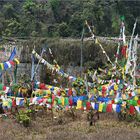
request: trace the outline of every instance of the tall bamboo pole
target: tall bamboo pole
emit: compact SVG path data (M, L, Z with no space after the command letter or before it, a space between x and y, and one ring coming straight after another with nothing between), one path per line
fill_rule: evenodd
M83 26L83 28L81 38L81 54L80 65L81 75L82 77L83 65L83 47L84 35L85 30Z

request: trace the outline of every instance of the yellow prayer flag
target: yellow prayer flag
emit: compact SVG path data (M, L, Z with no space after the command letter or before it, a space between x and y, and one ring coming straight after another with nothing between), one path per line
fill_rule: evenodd
M124 67L124 72L126 69L126 64Z
M77 101L77 105L76 109L81 109L82 105L82 101L80 100Z
M16 57L14 60L18 65L20 63L18 59Z
M8 106L8 101L3 101L3 106Z
M97 38L96 37L95 44L99 44L99 42Z
M112 89L110 92L110 95L114 95L114 91Z
M57 104L56 100L54 100L54 106L58 105Z
M98 92L96 88L94 88L94 94L96 94Z
M102 112L103 108L103 103L99 103L99 107L98 111L101 112Z
M61 102L64 107L65 102L65 98L63 97L62 96L61 101Z
M136 90L137 94L140 94L140 88L139 88Z
M4 64L2 63L0 63L2 70L4 70Z
M135 100L137 101L139 99L138 96L135 96L134 99Z
M101 95L102 97L102 92L101 91L98 92L100 97Z
M116 83L114 86L114 90L118 90L118 85Z

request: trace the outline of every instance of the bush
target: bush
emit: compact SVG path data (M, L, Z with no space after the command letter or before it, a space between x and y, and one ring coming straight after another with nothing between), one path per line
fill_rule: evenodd
M140 122L140 114L137 114L136 119L137 122Z
M28 112L25 112L21 110L21 112L20 110L16 117L18 122L23 124L24 127L28 127L30 123L30 120L31 122L29 115L28 117Z

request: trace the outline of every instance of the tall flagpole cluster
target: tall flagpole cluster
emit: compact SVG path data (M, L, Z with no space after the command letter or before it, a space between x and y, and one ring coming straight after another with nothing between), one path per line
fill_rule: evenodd
M136 21L135 21L132 33L131 38L129 44L128 53L128 57L126 65L126 71L125 72L126 74L129 73L130 68L132 64L131 63L132 59L132 55L133 51L132 52L133 49L132 44L133 46L132 42L133 43L134 32L135 32L137 22L137 18Z

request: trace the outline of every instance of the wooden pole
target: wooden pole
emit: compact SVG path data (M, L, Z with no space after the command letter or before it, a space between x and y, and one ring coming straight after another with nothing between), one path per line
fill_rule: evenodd
M85 30L83 26L83 28L81 38L81 56L80 65L81 75L82 77L83 65L83 47L84 35Z
M32 76L33 79L31 80L34 80L36 75L37 70L41 61L41 58L40 61L39 59L38 63L33 74L33 78ZM42 49L41 56L41 57L42 58L44 51Z
M137 51L138 41L137 40L138 36L137 34L134 41L133 54L133 59L134 63L133 72L133 89L136 85L136 73L137 59Z
M52 91L51 93L51 108L52 120L53 123L54 114L53 113L53 106L52 95Z

